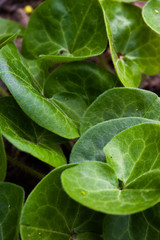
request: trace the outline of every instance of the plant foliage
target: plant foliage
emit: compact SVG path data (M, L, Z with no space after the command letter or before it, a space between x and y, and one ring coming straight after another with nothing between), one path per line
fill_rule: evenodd
M143 74L153 75L158 73L160 68L160 29L159 25L160 17L160 0L147 0L143 10L132 4L132 0L81 0L77 1L61 0L46 0L36 8L30 18L27 28L25 29L17 23L9 20L0 19L0 77L7 88L10 96L0 96L0 239L9 240L18 240L20 232L21 240L74 240L160 240L160 234L160 126L160 99L156 94L140 89ZM27 198L23 207L24 193L22 188L12 183L4 182L7 172L7 157L3 141L3 137L20 150L30 154L54 169L41 180ZM113 73L109 71L109 65L104 57L108 44L114 68ZM15 41L20 36L23 40L21 53L16 47ZM68 146L74 145L69 156L63 150L63 145ZM100 66L90 61L100 62Z

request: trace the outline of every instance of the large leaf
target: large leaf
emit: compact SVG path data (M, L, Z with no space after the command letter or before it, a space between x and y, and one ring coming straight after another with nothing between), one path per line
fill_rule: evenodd
M141 213L125 216L118 216L108 215L106 216L104 222L103 227L104 233L103 231L104 240L138 240L136 239L145 240L159 240L160 238L160 230L159 226L160 218L160 204L157 204L157 205Z
M60 177L61 173L66 169L74 165L64 166L53 171L44 178L37 186L30 195L27 200L23 210L21 221L21 235L23 240L36 240L40 238L47 240L73 240L71 239L83 240L81 239L87 240L86 237L97 236L97 238L92 238L96 240L100 240L98 235L102 232L101 228L103 217L104 216L100 214L85 208L71 199L64 191L61 184Z
M66 160L63 153L61 149L57 144L62 142L65 140L58 136L44 129L39 126L24 114L15 101L12 97L5 97L0 99L0 125L2 133L11 143L21 150L29 153L41 160L55 167L65 164Z
M1 134L0 135L0 181L3 181L5 179L7 167L6 155L4 147L3 140Z
M43 3L35 10L30 19L29 24L24 36L22 51L25 56L29 58L32 58L40 56L44 58L53 62L63 62L83 59L88 58L95 55L101 54L105 50L107 43L107 39L105 30L105 26L103 16L98 0L83 0L79 1L57 0L48 0Z
M106 157L103 150L104 146L116 135L122 131L132 126L143 123L148 122L156 122L148 119L132 117L127 117L129 118L123 118L115 119L107 121L100 123L95 126L91 127L89 130L84 133L76 143L73 148L70 157L70 163L80 163L86 161L97 161L106 162Z
M151 123L144 123L125 130L117 135L108 143L104 149L107 157L107 164L99 162L84 162L77 166L67 170L62 173L62 181L65 191L75 200L88 207L105 213L118 214L124 215L141 211L153 206L160 201L160 138L159 139L160 131L160 125Z
M23 27L19 24L13 21L8 20L6 19L0 18L0 49L4 44L5 43L6 43L11 40L13 40L16 35L18 36L16 37L21 37L23 35L24 31L24 27Z
M60 93L74 93L79 95L89 104L93 101L94 101L97 96L106 90L116 86L120 85L120 83L117 77L113 74L101 68L94 64L87 62L75 62L71 63L65 64L58 68L50 75L45 84L44 91L45 96L49 98L53 97L57 92Z
M145 21L153 30L159 34L160 34L160 0L151 0L147 2L147 3L143 9L143 17Z
M44 91L42 82L39 82L39 78L35 80L35 75L27 63L24 58L22 58L15 46L13 44L9 44L1 49L0 54L0 74L2 79L20 106L26 114L30 116L33 120L41 126L61 136L68 138L75 138L79 136L78 129L80 119L83 113L87 106L85 102L79 95L73 94L57 94L54 99L53 97L49 99L43 95L43 91Z
M160 64L159 60L160 54L160 36L151 30L145 23L142 18L141 9L137 7L130 4L121 3L114 1L100 0L104 14L106 25L110 46L112 57L117 73L124 86L132 87L136 87L140 84L141 78L141 73L149 74L151 75L159 73Z
M103 121L119 118L126 117L139 117L152 119L156 120L160 120L160 117L158 113L160 109L160 101L159 97L155 94L148 91L138 89L128 88L115 88L110 90L109 90L104 93L97 98L90 106L85 113L82 119L81 124L81 133L85 132L89 128Z
M0 239L3 240L15 240L19 239L19 225L20 215L23 203L24 198L24 194L23 189L18 186L15 185L10 183L0 183Z

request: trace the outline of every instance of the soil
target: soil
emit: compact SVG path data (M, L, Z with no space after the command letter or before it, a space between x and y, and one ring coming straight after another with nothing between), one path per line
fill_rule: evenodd
M8 158L8 169L7 174L6 181L15 183L21 186L25 189L26 197L40 180L40 176L31 173L30 168L34 169L44 175L45 175L53 169L50 166L38 160L32 156L26 153L22 152L17 149L12 145L4 138L5 146ZM25 13L24 8L27 5L32 5L33 9L37 7L43 0L0 0L0 16L7 19L8 18L18 22L22 25L26 27L29 19L29 15ZM153 76L143 76L143 83L141 84L141 88L154 92L160 96L160 74ZM106 62L108 66L110 71L114 72L114 68L112 62L109 48L107 48L101 59L96 57L90 59L88 60L102 66L102 62ZM74 142L72 141L62 146L64 152L68 161L70 151ZM134 4L141 8L144 6L144 2L135 2ZM16 44L19 50L21 49L21 39L16 41ZM16 166L13 162L13 159L19 162L21 166ZM0 84L5 90L6 88L0 80ZM25 169L24 166L28 166L28 169Z

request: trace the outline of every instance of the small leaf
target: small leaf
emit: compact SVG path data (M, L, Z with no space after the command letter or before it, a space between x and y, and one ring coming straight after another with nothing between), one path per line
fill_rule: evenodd
M160 201L160 197L159 193L160 187L160 125L153 123L146 123L137 125L127 129L117 135L108 143L104 149L104 151L107 157L107 164L99 162L88 161L67 170L62 173L62 183L65 190L70 197L82 204L92 209L106 213L124 215L138 212L153 206ZM85 191L85 195L81 195L81 191Z
M17 35L17 37L22 37L22 36L24 32L24 27L17 23L13 21L11 21L7 19L0 18L0 49L4 44L5 43L15 38L13 37Z
M155 240L159 240L160 232L159 226L160 218L160 204L158 204L153 207L145 211L144 212L126 216L119 216L107 215L105 218L103 226L103 230L104 240L138 240L136 239L145 240L149 240L153 239Z
M160 21L160 0L150 0L150 2L149 0L143 9L143 17L147 25L152 29L159 34L160 34L160 23L159 25Z
M48 0L40 5L33 13L30 19L29 24L24 36L22 51L25 57L30 58L34 58L39 56L54 63L72 61L88 58L92 56L101 54L105 49L107 44L107 40L104 21L102 12L100 6L99 2L96 0L82 0L77 2L62 0Z
M10 42L13 42L17 37L18 33L16 33L7 38L3 41L2 42L1 44L0 42L0 49L4 46Z
M0 99L0 123L2 134L14 145L21 150L29 153L41 160L55 167L65 164L66 160L64 155L61 149L57 144L63 142L64 139L44 129L39 126L24 114L23 112L12 97L4 97Z
M135 87L139 86L141 79L141 72L149 75L153 75L159 73L160 64L159 60L160 54L160 36L151 30L145 23L142 18L141 9L137 7L130 4L111 1L100 0L100 1L104 15L108 37L109 39L111 52L113 61L118 75L120 79L124 86L129 87Z
M6 183L0 183L0 239L9 240L14 239L12 240L17 240L19 235L19 223L21 211L24 199L24 193L22 188L16 185L9 183L4 182Z
M103 217L103 215L90 210L82 206L71 199L64 191L61 184L60 177L61 173L66 169L67 169L74 165L66 165L53 171L46 176L37 186L30 195L27 200L24 207L21 220L21 234L22 240L35 240L40 239L53 240L66 240L77 239L82 240L82 237L90 236L97 236L97 239L94 238L92 239L99 240L98 235L102 234L101 233L101 228ZM86 240L86 238L83 239Z
M103 122L96 125L92 127L82 135L78 141L77 141L72 150L70 157L70 163L81 163L85 161L97 161L106 162L106 157L103 150L104 146L116 135L122 131L132 126L147 122L157 122L148 119L142 118L133 117L129 117L127 118L123 118L115 119Z
M113 74L101 68L96 65L89 62L75 62L71 63L65 64L59 67L50 75L46 81L44 88L44 92L45 96L49 98L53 96L58 92L63 93L74 93L79 95L86 101L87 105L88 105L94 101L97 96L106 90L119 85L120 87L120 83L117 77Z
M7 167L6 155L4 147L3 140L1 134L0 135L0 181L3 181L5 179Z
M156 120L160 120L159 114L157 114L160 109L160 101L157 95L151 92L138 89L128 88L115 88L105 92L98 97L89 107L85 113L82 119L81 124L81 133L85 132L88 129L92 126L96 125L96 124L107 120L125 117L139 117L151 119Z

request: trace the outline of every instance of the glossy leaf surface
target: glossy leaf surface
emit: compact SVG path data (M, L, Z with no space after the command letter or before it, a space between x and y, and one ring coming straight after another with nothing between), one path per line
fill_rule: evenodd
M160 218L160 205L158 204L153 207L141 213L138 213L133 215L123 216L119 216L107 215L104 221L103 227L104 233L103 231L104 239L105 240L138 240L136 239L145 240L159 240L160 238L160 230L159 226Z
M24 36L23 47L22 51L25 56L29 58L34 58L40 56L52 62L64 62L78 60L101 54L105 49L107 44L107 40L104 21L102 12L98 0L82 0L77 2L65 0L48 0L43 3L35 10L30 19L28 27Z
M14 145L21 150L29 153L41 160L55 167L65 164L66 160L64 155L61 149L57 144L63 142L64 139L44 129L39 126L24 114L23 112L12 97L5 97L0 99L0 123L2 134Z
M141 73L152 75L159 73L160 64L159 66L160 46L160 36L151 30L145 23L142 18L141 9L135 6L128 4L112 1L100 0L104 14L106 24L107 32L109 40L112 57L117 73L124 86L129 87L135 87L139 86L141 79Z
M75 200L88 207L105 213L118 214L124 215L141 211L146 209L154 205L160 201L159 188L160 190L160 141L159 137L160 131L160 125L151 123L144 123L125 130L117 135L103 148L107 158L107 164L99 162L86 162L67 170L62 173L62 181L65 191Z
M19 239L19 223L21 211L24 199L24 193L22 188L13 184L4 182L6 183L0 183L0 239L4 240L8 240L12 239L15 240Z
M3 140L1 134L0 135L0 181L3 181L5 179L7 167L6 153L5 152Z
M81 124L81 133L85 132L88 129L92 126L96 125L96 124L107 120L125 117L139 117L151 119L155 120L159 120L160 118L158 113L160 109L160 101L159 97L155 94L151 92L138 89L128 88L115 88L110 90L109 90L104 93L97 98L89 107L85 113L82 119Z
M0 54L0 74L2 79L20 106L26 114L33 119L36 123L45 128L61 136L68 138L75 138L79 136L78 130L79 120L83 112L86 108L86 105L83 99L73 94L59 95L54 98L48 99L43 94L43 88L41 83L39 83L39 79L35 79L34 75L32 75L32 71L30 71L27 62L21 56L16 48L13 44L9 44L1 49Z
M87 105L93 102L97 96L106 90L119 85L120 87L120 82L117 77L113 74L101 68L96 65L89 62L74 62L72 63L65 64L59 67L50 75L45 84L44 89L44 93L46 97L50 98L56 94L57 92L60 93L74 93L79 95L86 101Z
M64 166L53 171L44 178L37 186L30 195L25 204L22 215L21 222L21 235L23 240L36 240L40 238L47 240L70 240L75 239L82 240L86 240L86 236L90 240L92 236L94 240L99 240L99 235L102 231L101 228L103 217L103 215L90 210L77 203L70 198L68 196L64 191L61 184L60 176L63 171L73 165L68 166Z
M143 9L143 17L147 25L153 29L153 30L159 34L160 34L160 0L151 0L147 2L147 3Z
M106 157L103 150L104 147L114 136L128 128L133 126L136 125L147 122L156 122L148 119L132 117L127 117L129 118L123 118L115 119L103 122L96 125L90 128L89 130L84 133L76 143L73 148L70 157L70 163L81 163L85 161L97 161L106 162Z

